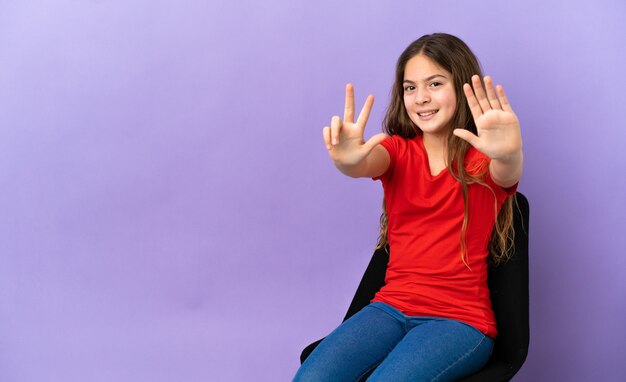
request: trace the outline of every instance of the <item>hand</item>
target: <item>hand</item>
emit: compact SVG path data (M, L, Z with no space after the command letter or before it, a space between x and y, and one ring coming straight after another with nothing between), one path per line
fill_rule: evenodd
M374 100L372 95L368 96L356 122L354 122L354 90L352 84L346 84L346 91L344 117L342 122L339 116L332 117L330 127L327 126L323 128L323 136L326 147L332 160L343 165L351 166L360 163L376 145L384 140L386 136L382 133L375 135L366 142L364 142L364 130L372 108Z
M464 139L477 149L492 159L507 161L512 155L521 153L522 143L519 122L506 97L502 86L497 85L497 97L490 76L484 78L486 93L483 89L478 75L473 75L472 80L473 89L469 84L464 84L463 89L477 128L477 136L465 129L455 129L454 134L458 137Z

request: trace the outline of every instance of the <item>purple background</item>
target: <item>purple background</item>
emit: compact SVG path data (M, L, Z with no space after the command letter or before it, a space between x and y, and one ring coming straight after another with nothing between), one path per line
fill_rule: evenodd
M531 349L517 381L617 381L623 378L626 356L625 155L622 151L626 140L625 76L626 6L623 1L471 1L397 1L297 2L286 1L67 1L0 1L0 381L288 381L295 374L301 349L339 325L375 245L382 192L380 183L347 178L334 169L323 146L321 128L343 110L344 83L354 82L359 108L368 92L377 97L366 135L378 132L391 85L395 61L406 45L426 32L445 31L462 37L480 58L486 72L503 84L522 123L526 161L521 188L531 203Z

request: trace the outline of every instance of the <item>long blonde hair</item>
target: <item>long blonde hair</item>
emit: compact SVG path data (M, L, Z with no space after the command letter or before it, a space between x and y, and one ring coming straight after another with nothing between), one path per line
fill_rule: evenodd
M494 212L496 219L489 249L490 253L489 261L496 265L508 260L511 255L514 243L513 214L513 197L508 197L498 213L495 192L482 180L488 168L479 173L465 168L465 156L470 147L469 143L455 136L452 131L456 128L463 128L476 134L477 130L462 88L464 83L471 83L471 76L477 73L482 79L482 73L477 58L465 43L457 37L442 33L423 36L409 45L400 56L396 65L395 81L391 93L391 101L387 109L383 122L383 131L389 135L398 135L404 138L413 138L417 135L423 135L421 129L411 121L405 109L403 95L404 70L408 61L417 54L423 54L453 75L453 80L456 97L456 108L447 133L447 156L448 170L454 178L461 183L464 201L464 217L460 235L461 259L465 265L469 267L467 260L467 248L465 238L469 220L468 211L468 185L476 183L488 188L494 193ZM383 198L383 210L380 220L380 232L377 248L386 247L387 241L388 219L385 200Z

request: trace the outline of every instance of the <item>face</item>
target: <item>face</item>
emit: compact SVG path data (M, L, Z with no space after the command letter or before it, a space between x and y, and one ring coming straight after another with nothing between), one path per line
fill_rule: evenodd
M405 68L403 85L404 93L404 105L411 120L426 134L437 136L445 136L456 108L456 97L452 75L429 58L420 54L411 58L407 63Z

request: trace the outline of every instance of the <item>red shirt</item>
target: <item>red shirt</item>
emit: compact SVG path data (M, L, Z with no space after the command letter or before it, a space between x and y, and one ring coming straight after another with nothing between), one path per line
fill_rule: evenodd
M517 185L505 190L493 182L488 171L489 158L472 147L468 150L465 160L466 169L475 175L486 169L484 180L493 190L478 184L468 185L469 221L466 236L468 270L461 258L460 237L464 214L464 204L461 184L451 176L447 168L435 176L431 176L428 158L421 135L409 140L398 136L391 136L381 143L390 154L390 165L384 174L373 179L382 181L388 216L388 240L390 247L390 258L386 275L386 283L372 300L387 303L409 316L422 316L450 318L469 324L488 336L495 338L497 331L487 283L487 266L488 246L496 216L506 197L515 193Z

